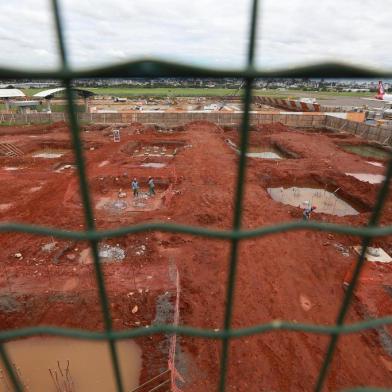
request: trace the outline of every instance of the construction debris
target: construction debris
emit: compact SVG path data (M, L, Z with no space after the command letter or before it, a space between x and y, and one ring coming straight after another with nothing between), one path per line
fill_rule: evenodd
M392 257L391 257L381 248L368 247L366 250L365 257L367 261L374 262L388 263L392 262ZM354 249L357 254L361 254L362 250L362 246L354 246Z
M112 246L105 244L100 247L99 252L99 256L104 259L108 259L114 261L122 261L125 257L125 251L121 248L117 246Z

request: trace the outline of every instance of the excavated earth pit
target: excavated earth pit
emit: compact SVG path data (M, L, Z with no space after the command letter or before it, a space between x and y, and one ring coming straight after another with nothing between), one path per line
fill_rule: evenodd
M127 154L136 157L172 157L176 155L179 151L187 145L186 141L174 140L166 140L162 141L158 140L159 141L141 142L131 142L126 145L122 148L122 151Z
M39 143L35 143L34 145L30 145L27 149L27 154L35 158L52 159L56 159L61 157L67 154L72 153L72 146L69 140L59 140L55 141L43 141Z
M288 157L284 155L283 155L281 151L273 146L269 147L263 147L259 146L261 147L249 147L246 156L250 158L269 159L283 159Z
M252 145L248 146L246 156L250 158L263 159L270 159L274 160L276 159L280 160L281 159L298 158L300 157L296 154L283 148L276 143L262 145L256 146ZM234 142L229 139L226 139L226 143L234 150L240 155L240 151L238 147Z
M107 196L99 211L95 208L96 227L102 230L165 219L184 224L229 229L238 158L235 151L230 151L224 139L228 137L214 124L197 123L187 126L180 139L187 139L194 147L176 156L133 156L120 148L143 139L140 143L156 145L157 134L123 135L120 143L106 142L101 151L86 151L91 199L94 206ZM111 248L100 248L104 273L114 331L172 322L175 285L166 275L170 258L179 263L181 292L180 304L181 324L214 329L221 328L225 300L226 268L230 250L226 243L173 233L145 232L103 241ZM286 132L287 126L267 126L267 135L254 135L249 146L268 145L275 141L303 155L304 159L271 161L254 159L249 166L244 200L246 227L256 227L301 219L303 202L307 200L319 207L311 219L355 226L365 226L373 203L379 186L359 181L343 173L367 173L382 174L382 170L353 154L344 153L333 140L322 135ZM258 324L281 318L307 323L328 324L336 315L343 294L342 279L354 254L336 251L336 240L348 249L354 244L352 236L315 231L302 230L243 242L236 304L237 326ZM92 263L81 263L80 256L89 244L55 239L61 245L50 252L49 239L21 233L4 232L1 242L2 272L0 276L0 324L2 330L38 325L48 325L102 331L104 327ZM291 390L295 392L311 390L322 359L319 348L327 343L327 338L310 335L303 341L303 334L282 334L282 343L277 342L276 336L256 336L232 342L234 360L230 368L230 385L239 391L262 390ZM25 170L13 173L2 170L1 204L14 204L2 213L4 221L25 221L79 231L84 227L77 176L53 173L54 163L69 164L74 161L70 154L53 161L31 158L31 150L27 150L27 157L7 162L7 166L15 167L23 163ZM340 347L338 364L333 364L333 372L342 371L347 377L330 377L326 389L335 391L366 383L389 387L392 361L383 362L381 347L372 335L368 341L354 334ZM187 390L209 391L214 389L220 371L216 361L220 352L219 342L181 337L181 347L190 364L188 374L183 372ZM168 342L165 336L154 336L136 339L142 358L140 384L166 370L168 361ZM362 286L369 290L358 297L378 302L376 310L366 309L372 318L391 314L390 296L374 296L375 279L381 279L382 287L391 287L392 263L371 263L372 273ZM341 217L319 214L322 202L313 194L324 190L349 204L359 215ZM147 199L147 204L165 194L158 209L150 213L123 212L133 203L143 203L149 174L167 180L161 188L156 179L158 196ZM311 195L299 191L295 206L284 205L271 199L266 188L287 188L298 187L311 189ZM379 220L385 227L391 219L391 201L389 197ZM134 199L129 185L136 176L142 188L141 199ZM389 238L377 238L373 243L392 255ZM353 308L348 322L353 323L367 318ZM90 132L85 138L102 141L102 134ZM139 166L148 163L169 164L166 168ZM54 132L53 139L68 137ZM29 191L42 189L42 193L30 195ZM146 206L137 207L132 205L132 209L143 211ZM72 358L69 371L74 375ZM327 198L326 205L336 202ZM35 143L35 150L44 147ZM174 139L175 135L161 136Z
M53 338L33 337L9 342L4 345L11 356L20 374L26 390L33 392L37 392L57 390L87 392L91 391L102 392L112 391L116 389L113 374L112 366L107 343L102 341L95 341L77 340L62 338ZM117 350L124 387L127 390L138 388L142 362L142 355L140 347L133 341L122 340L116 343ZM7 378L2 378L3 390L8 391L7 386L11 385ZM55 389L57 385L62 389Z
M268 194L270 195L272 199L281 203L295 207L304 208L308 205L315 206L317 207L315 211L317 213L321 213L330 214L338 216L354 215L358 215L360 211L358 211L348 203L337 196L338 190L331 192L321 188L293 187L272 187L267 189Z
M149 195L147 182L149 177L137 177L140 186L138 196L134 197L131 188L132 177L125 174L117 177L113 176L98 176L90 180L90 189L95 208L101 218L108 218L111 222L113 217L120 218L120 215L126 215L131 213L151 211L157 210L168 205L174 192L171 178L160 177L154 176L155 188L155 195ZM67 189L64 194L63 204L71 208L83 206L78 192L78 184L76 179L72 179L69 183Z
M167 155L158 155L160 156L152 155L146 155L132 156L132 161L127 161L123 163L124 170L130 170L135 168L152 169L161 169L173 164L173 160L175 157L175 155L165 154Z
M156 188L156 196L151 196L146 192L139 192L139 196L133 197L132 191L122 192L113 192L108 196L99 197L98 201L95 206L97 210L104 210L112 214L119 214L131 212L153 211L162 207L164 203L162 199L166 191L158 192Z
M381 160L390 158L392 155L392 151L388 149L368 144L353 144L339 143L338 146L347 152L353 153L366 158L381 159Z
M155 195L149 195L147 187L147 178L138 178L140 187L138 196L134 197L130 185L130 181L124 182L123 178L110 186L104 185L100 188L95 198L96 202L95 206L97 210L105 211L111 214L118 214L140 212L149 211L153 211L163 207L167 197L172 191L172 186L169 180L164 178L155 178Z

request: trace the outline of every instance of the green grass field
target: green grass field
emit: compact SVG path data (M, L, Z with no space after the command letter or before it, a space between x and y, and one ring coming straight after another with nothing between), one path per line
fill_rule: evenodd
M26 96L31 97L35 94L42 91L46 90L47 89L30 88L26 89L22 89L23 92Z
M56 104L52 104L51 107L51 111L54 112L66 112L67 110L67 105ZM76 111L77 112L85 113L85 105L75 105Z
M100 88L85 88L99 95L104 95L122 97L193 97L202 96L200 97L219 96L232 95L236 93L237 89L211 88L128 88L106 87ZM314 97L320 99L326 99L336 96L359 97L374 96L372 92L367 93L347 92L321 92L297 90L287 90L283 91L279 90L267 90L265 91L256 89L253 91L254 95L281 98ZM43 89L36 89L35 88L22 90L26 95L30 97L36 93L45 90Z

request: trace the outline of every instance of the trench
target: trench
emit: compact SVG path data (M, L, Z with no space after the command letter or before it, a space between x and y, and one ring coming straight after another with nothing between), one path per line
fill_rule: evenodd
M283 204L290 205L296 207L305 208L310 205L316 207L315 213L321 213L330 214L338 216L356 215L360 213L347 202L337 197L336 192L330 192L325 189L317 188L287 187L289 188L279 187L272 188L267 188L267 191L273 200L277 201Z

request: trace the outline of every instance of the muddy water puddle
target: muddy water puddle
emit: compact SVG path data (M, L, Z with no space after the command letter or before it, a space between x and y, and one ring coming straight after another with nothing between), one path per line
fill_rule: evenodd
M73 392L106 392L116 390L108 344L104 342L83 341L59 338L48 338L34 337L26 339L9 342L5 344L6 348L27 391L34 392L68 391ZM142 362L141 355L141 350L135 342L131 341L116 342L123 382L125 390L131 390L138 386ZM0 380L0 392L6 392L11 391L10 383L3 376ZM1 363L0 368L3 369L2 376L5 372Z
M371 184L378 184L383 182L385 178L385 176L376 174L362 173L345 173L345 174L353 177L363 182L367 182Z
M357 145L343 144L339 144L340 147L344 150L348 152L354 153L363 157L370 158L385 159L390 158L392 154L386 150L374 146L368 145Z
M360 213L347 203L336 196L335 193L329 192L323 189L291 187L289 188L278 187L276 188L268 188L267 190L272 199L281 203L297 207L304 207L308 202L313 206L317 206L315 212L330 214L339 216L356 215Z

